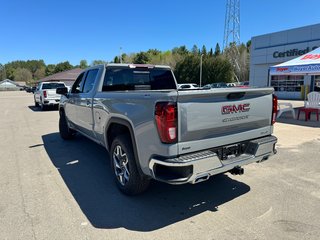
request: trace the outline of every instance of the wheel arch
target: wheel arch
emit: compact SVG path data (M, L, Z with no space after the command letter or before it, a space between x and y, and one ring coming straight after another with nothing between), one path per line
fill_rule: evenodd
M110 151L110 149L113 139L118 135L124 134L128 134L130 138L132 145L134 155L137 168L140 174L143 174L140 164L139 159L137 148L136 141L133 128L129 121L126 120L121 118L113 117L109 120L109 121L106 127L105 133L105 137L104 135L107 150Z

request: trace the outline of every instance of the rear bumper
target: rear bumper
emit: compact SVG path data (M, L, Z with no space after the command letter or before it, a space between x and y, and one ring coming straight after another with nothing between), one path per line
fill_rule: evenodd
M58 105L60 101L60 97L59 99L49 99L47 98L43 100L43 105Z
M239 156L230 158L225 160L220 160L216 153L210 150L184 155L176 158L164 159L160 157L155 157L150 160L149 167L151 174L154 179L172 184L197 183L207 179L211 176L230 171L235 167L242 166L255 162L261 162L266 160L272 155L276 154L275 145L277 141L277 138L273 136L269 136L250 141L244 153Z

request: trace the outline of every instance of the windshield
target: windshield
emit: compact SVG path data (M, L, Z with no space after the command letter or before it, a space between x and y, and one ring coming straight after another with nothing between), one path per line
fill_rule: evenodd
M62 83L45 83L44 85L43 83L42 89L55 89L64 87L66 86Z

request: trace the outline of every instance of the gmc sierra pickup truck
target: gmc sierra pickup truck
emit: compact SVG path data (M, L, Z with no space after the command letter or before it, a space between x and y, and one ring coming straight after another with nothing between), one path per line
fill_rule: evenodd
M96 66L87 69L80 74L70 91L65 88L58 88L57 93L62 95L59 107L60 120L59 125L60 134L63 139L70 139L78 132L106 148L109 152L113 172L117 186L123 193L131 195L140 193L147 189L151 178L171 184L197 183L207 180L211 176L222 173L243 174L242 166L250 163L265 161L276 152L275 145L278 139L272 135L277 111L277 99L273 94L273 88L233 88L202 90L177 91L177 83L173 73L169 67L163 66L124 64L108 64Z
M61 82L40 82L37 87L35 92L34 93L34 102L36 107L40 107L42 109L40 110L44 110L49 106L58 106L60 101L61 96L60 95L56 93L56 89L66 87L65 83Z

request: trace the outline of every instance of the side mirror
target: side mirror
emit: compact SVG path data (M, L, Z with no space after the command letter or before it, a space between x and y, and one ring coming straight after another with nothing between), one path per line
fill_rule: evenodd
M62 95L66 95L68 92L68 88L66 87L61 87L56 89L56 93Z

